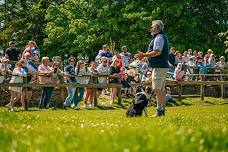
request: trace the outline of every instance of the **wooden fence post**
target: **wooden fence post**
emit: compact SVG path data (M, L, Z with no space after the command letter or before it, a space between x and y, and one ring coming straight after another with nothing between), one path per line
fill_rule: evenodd
M122 104L121 92L121 88L117 88L118 102L118 104ZM118 83L122 84L121 83L121 78L118 78Z
M24 99L25 109L26 110L28 110L28 106L27 97L27 91L28 91L27 87L22 87L22 91L26 92L25 93ZM28 79L27 78L29 77L25 76L23 78L23 82L24 84L28 84Z
M201 100L204 101L204 83L202 82L200 86L200 92Z
M97 106L97 88L93 88L93 97L94 105ZM97 76L92 76L92 82L93 84L97 84Z
M225 97L225 89L224 84L225 83L221 82L221 98L224 99ZM225 80L223 78L223 76L220 76L220 81L221 81Z
M182 88L181 84L178 83L177 88L178 86L178 100L181 101Z
M60 83L62 86L60 88L60 99L63 104L61 105L64 106L65 97L64 96L64 87L63 86L64 82L64 78L63 74L60 78ZM63 108L63 107L62 106L62 108Z

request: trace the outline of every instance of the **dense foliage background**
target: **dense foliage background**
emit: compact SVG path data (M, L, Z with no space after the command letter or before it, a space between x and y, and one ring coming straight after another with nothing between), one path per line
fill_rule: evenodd
M155 19L161 19L165 24L165 29L168 35L171 45L182 51L189 48L206 52L208 48L212 49L218 54L224 54L226 47L224 43L226 38L225 34L218 34L227 31L228 23L228 0L210 0L206 1L198 0L170 0L166 1L160 0L73 0L0 0L0 47L5 48L10 40L15 40L21 48L25 47L27 41L32 39L36 40L44 55L58 55L73 54L75 55L79 53L86 54L91 58L96 55L102 44L106 43L115 42L117 49L122 45L127 45L131 52L135 52L139 50L145 50L148 44L151 39L150 32L151 21Z

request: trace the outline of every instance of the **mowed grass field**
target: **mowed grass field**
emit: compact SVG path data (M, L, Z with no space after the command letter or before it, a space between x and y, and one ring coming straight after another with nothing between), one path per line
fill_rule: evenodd
M19 112L8 112L5 107L0 108L0 152L28 151L35 152L77 151L90 152L140 152L171 152L175 151L184 152L194 152L198 151L207 152L228 152L228 104L218 105L209 105L196 105L188 106L168 107L167 112L165 117L157 118L144 117L132 118L126 118L125 115L126 110L122 109L108 110L59 110L39 110L34 107L31 111ZM154 107L148 109L150 115L154 114Z

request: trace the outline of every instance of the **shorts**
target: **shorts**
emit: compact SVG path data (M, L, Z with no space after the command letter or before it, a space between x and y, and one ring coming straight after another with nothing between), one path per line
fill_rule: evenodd
M163 91L165 91L165 85L166 77L168 69L169 68L154 68L152 71L152 88L153 90L156 89Z
M9 90L12 91L19 93L21 93L22 89L22 87L9 87Z
M102 91L104 89L102 88L97 88L97 91Z

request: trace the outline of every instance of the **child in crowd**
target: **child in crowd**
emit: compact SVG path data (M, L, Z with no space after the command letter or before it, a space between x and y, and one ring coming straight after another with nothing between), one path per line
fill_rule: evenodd
M178 63L176 68L174 72L174 76L175 80L179 81L183 81L184 75L185 73L183 69L183 64L182 63Z
M89 107L94 107L93 93L94 89L92 88L86 88L86 93L84 103L84 108L88 108L88 103L87 103L89 99L90 104ZM96 68L96 64L95 62L91 62L90 65L90 67L88 69L91 75L92 76L94 74L98 73L97 72ZM91 76L89 80L89 83L93 83L91 82L93 81Z
M166 87L166 102L173 103L176 101L172 98L171 94L171 90L170 87Z

